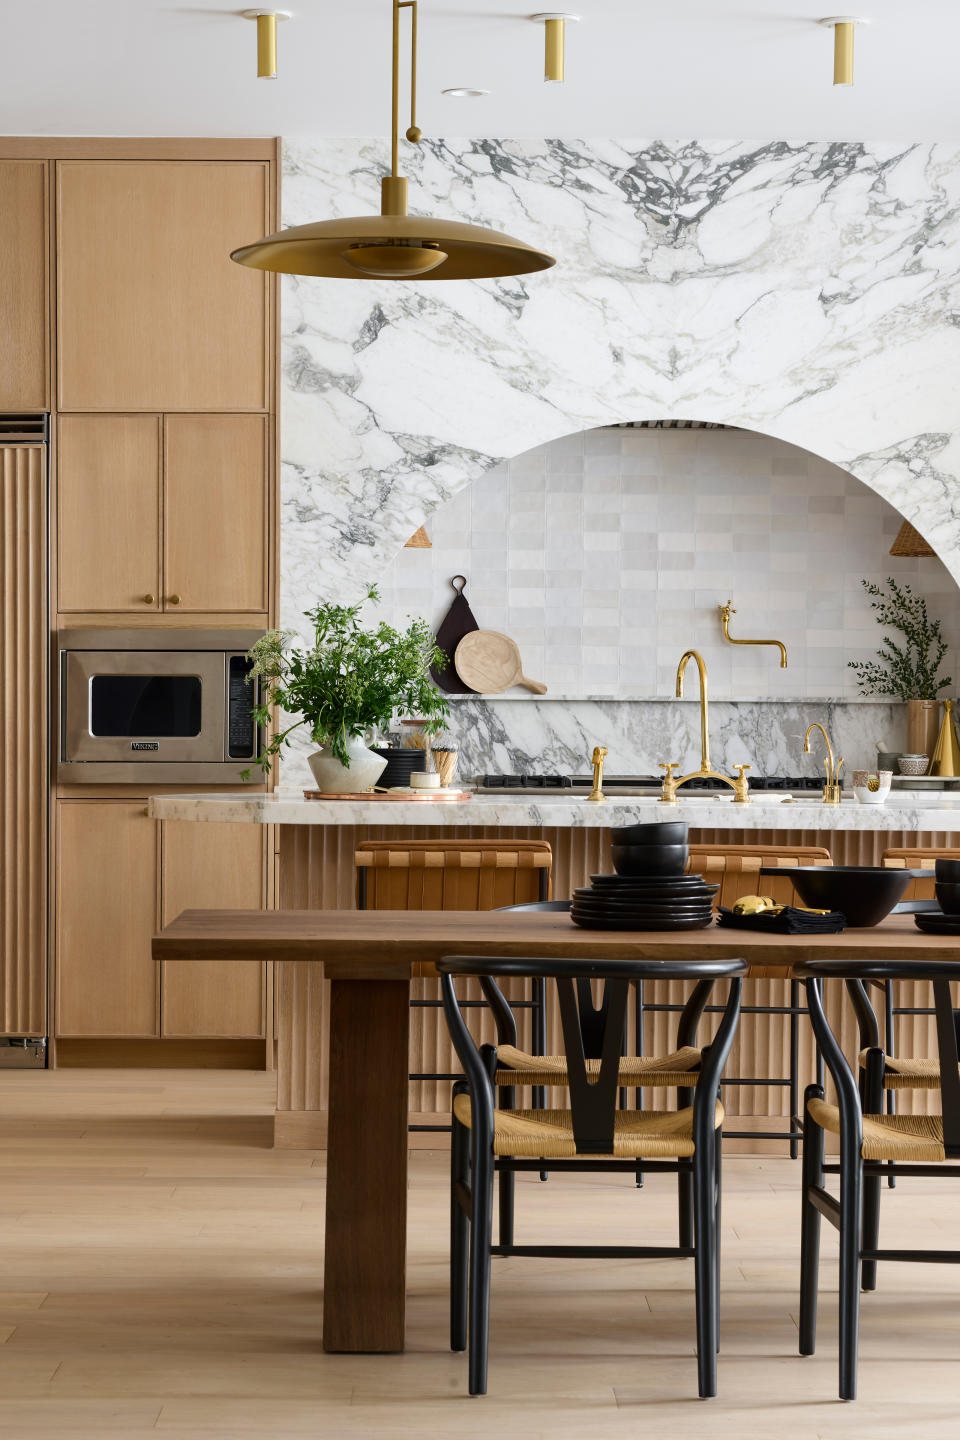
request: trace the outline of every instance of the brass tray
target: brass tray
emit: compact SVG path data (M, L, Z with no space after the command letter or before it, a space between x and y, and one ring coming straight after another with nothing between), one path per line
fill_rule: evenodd
M390 792L324 792L317 790L304 789L303 794L305 799L309 800L423 802L459 802L472 799L473 791L448 791L438 790Z

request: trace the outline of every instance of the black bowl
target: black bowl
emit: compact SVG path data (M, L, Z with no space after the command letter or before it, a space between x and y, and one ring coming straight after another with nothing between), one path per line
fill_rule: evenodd
M779 867L775 874L791 879L801 900L808 907L842 911L850 927L869 927L879 924L902 898L913 877L912 872L878 867L844 866Z
M612 845L613 864L617 874L635 876L670 876L682 874L688 858L688 845L679 843L658 845Z
M687 822L664 821L611 828L611 844L621 846L636 846L682 844L687 844L689 827Z
M953 915L960 914L960 883L954 882L936 882L935 887L935 896L944 914Z
M935 860L935 868L936 880L940 882L956 883L960 881L960 860L941 858Z

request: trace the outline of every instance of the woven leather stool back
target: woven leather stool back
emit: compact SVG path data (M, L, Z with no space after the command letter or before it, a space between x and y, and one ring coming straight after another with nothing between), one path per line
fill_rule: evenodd
M936 858L960 859L960 848L938 847L911 847L909 848L889 848L881 855L881 865L887 868L928 868L933 869ZM913 880L904 895L904 900L935 899L933 876L928 880Z
M729 907L740 897L747 894L769 895L779 904L802 904L789 877L760 876L760 868L768 866L829 865L832 861L830 851L823 847L811 846L695 844L691 845L687 871L702 874L708 883L720 885L713 904Z
M366 909L487 910L548 898L553 853L548 842L531 840L430 840L365 842L354 853L359 885L366 885Z

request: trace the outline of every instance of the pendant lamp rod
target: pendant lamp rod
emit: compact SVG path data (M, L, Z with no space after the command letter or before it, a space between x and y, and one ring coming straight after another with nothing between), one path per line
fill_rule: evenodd
M400 75L400 11L408 8L411 12L411 119L405 137L414 144L422 138L422 133L416 124L418 10L418 0L393 0L392 106L391 151L391 174L381 182L381 215L405 216L407 212L407 179L399 174L399 97Z

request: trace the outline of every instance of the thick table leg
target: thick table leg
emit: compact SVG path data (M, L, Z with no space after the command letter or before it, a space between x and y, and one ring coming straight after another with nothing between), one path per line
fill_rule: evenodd
M406 980L331 981L330 1050L323 1345L326 1352L396 1352L404 1349L407 1171L409 984Z

